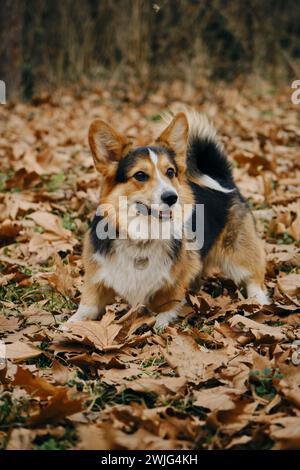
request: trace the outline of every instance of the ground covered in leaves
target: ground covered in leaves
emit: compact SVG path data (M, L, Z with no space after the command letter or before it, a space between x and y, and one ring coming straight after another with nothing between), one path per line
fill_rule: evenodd
M290 102L290 90L276 91L272 86L259 84L239 90L232 86L189 85L175 82L161 85L154 90L136 87L88 86L37 97L33 103L20 103L0 107L0 340L0 448L12 449L272 449L300 448L300 265L299 242L300 151L299 109ZM206 112L214 120L233 165L235 178L252 209L260 232L265 239L268 263L266 283L274 304L260 308L231 282L214 275L205 281L199 295L188 295L188 305L179 323L159 335L153 332L154 317L142 307L132 310L118 298L100 321L74 325L69 333L59 333L58 326L74 312L79 301L82 278L81 250L83 236L95 211L99 184L87 146L87 130L92 118L100 117L112 122L122 131L146 143L155 134L160 112L180 101Z

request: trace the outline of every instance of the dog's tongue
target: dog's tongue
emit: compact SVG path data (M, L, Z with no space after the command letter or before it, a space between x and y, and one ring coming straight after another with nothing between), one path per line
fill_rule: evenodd
M168 206L159 209L157 208L149 208L143 204L138 202L137 204L136 202L136 208L139 213L145 215L151 215L160 219L170 219L172 216L172 212Z
M169 219L171 216L171 212L168 208L168 210L159 211L159 218L162 219Z

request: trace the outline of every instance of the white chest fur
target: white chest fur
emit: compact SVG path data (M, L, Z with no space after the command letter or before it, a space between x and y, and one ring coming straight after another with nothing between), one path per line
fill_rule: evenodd
M113 288L117 294L118 294L132 305L142 304L146 304L150 297L152 295L167 283L172 283L170 272L172 261L168 255L168 251L164 242L158 240L146 245L137 244L128 240L116 240L114 243L114 252L108 256L104 256L98 253L94 255L94 259L99 263L99 268L93 279L94 282L101 282L107 286Z

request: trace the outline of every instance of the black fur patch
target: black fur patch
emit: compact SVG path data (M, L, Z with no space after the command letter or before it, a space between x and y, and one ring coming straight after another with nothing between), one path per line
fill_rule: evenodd
M195 200L195 204L204 204L204 243L200 252L203 257L207 255L213 244L220 233L225 226L227 222L229 210L235 198L239 197L237 192L229 193L224 193L201 187L191 182L189 182L194 195ZM195 209L192 216L192 230L196 232L196 223L203 223L203 221L196 221Z
M97 252L103 255L107 254L111 251L113 243L114 240L109 238L109 233L107 237L107 238L102 239L98 237L97 232L97 224L103 220L103 216L95 215L95 216L92 222L90 230L90 234L91 240L95 253Z
M190 172L199 172L209 176L217 181L225 188L229 189L235 186L234 183L232 173L231 166L225 155L215 142L207 139L193 138L193 140L189 142L189 146L187 156L187 166Z
M115 182L118 183L124 183L128 181L128 173L130 169L134 166L138 157L134 152L131 152L128 154L120 160L117 170L115 178Z

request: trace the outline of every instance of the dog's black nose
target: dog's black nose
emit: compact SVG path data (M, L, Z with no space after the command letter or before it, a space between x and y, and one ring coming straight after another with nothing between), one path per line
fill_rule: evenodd
M176 203L176 202L178 198L177 194L171 191L165 191L161 196L161 200L166 204L169 206L171 206Z

